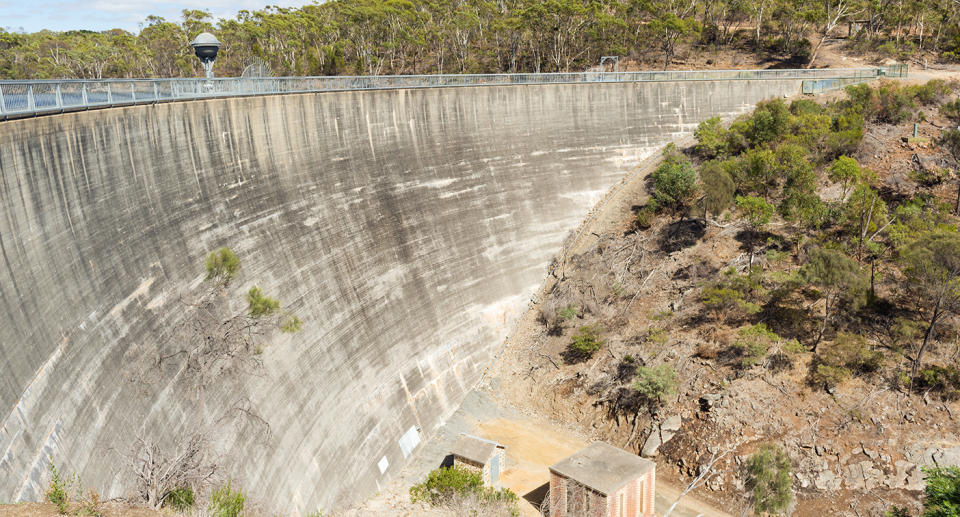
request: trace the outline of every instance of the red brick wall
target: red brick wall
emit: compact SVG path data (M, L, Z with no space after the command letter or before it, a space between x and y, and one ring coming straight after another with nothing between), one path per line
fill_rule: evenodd
M551 517L657 517L654 510L656 473L655 468L646 474L634 480L609 497L605 497L563 477L551 472L550 485L550 501ZM590 516L573 515L566 512L567 489L587 491L592 500ZM622 495L624 503L624 513L620 514L620 503Z

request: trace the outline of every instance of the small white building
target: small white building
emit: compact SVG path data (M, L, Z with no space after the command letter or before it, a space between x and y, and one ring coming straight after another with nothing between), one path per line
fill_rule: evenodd
M484 485L493 485L498 479L505 466L505 446L496 442L471 435L462 433L453 447L452 452L455 467L462 467L481 472Z

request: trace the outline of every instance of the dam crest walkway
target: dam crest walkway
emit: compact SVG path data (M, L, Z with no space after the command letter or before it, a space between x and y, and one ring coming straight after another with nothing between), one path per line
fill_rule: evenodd
M907 65L895 65L887 67L867 68L668 71L486 74L391 75L375 76L267 77L252 78L136 79L0 81L0 120L104 108L224 97L350 91L522 85L703 81L801 80L803 93L817 93L884 77L906 77Z

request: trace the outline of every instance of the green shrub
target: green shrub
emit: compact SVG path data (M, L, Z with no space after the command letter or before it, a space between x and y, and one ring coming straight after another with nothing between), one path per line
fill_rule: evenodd
M960 468L953 466L922 467L925 477L925 496L923 501L924 511L920 517L955 517L960 514Z
M634 387L638 393L650 402L658 404L662 403L664 398L674 394L679 383L678 375L674 368L668 364L663 364L653 367L638 366L637 370L637 378L635 382Z
M578 313L577 309L570 305L562 309L558 310L558 315L561 320L566 321L571 321L578 317Z
M798 99L791 102L789 110L795 117L804 114L819 115L824 110L821 106L815 102L807 99Z
M728 146L727 139L727 130L723 128L720 117L713 117L700 123L694 133L697 143L695 149L697 153L705 158L714 158L726 154Z
M654 188L653 198L656 202L656 208L661 211L669 211L675 213L683 213L698 195L697 173L688 159L677 152L668 152L663 161L651 175Z
M163 503L163 507L168 507L179 512L184 512L191 509L194 505L195 501L193 489L189 487L179 487L172 490L167 496Z
M603 345L603 341L600 336L601 330L599 326L595 325L587 325L579 327L578 332L572 337L572 340L568 347L568 353L575 358L589 358Z
M409 490L412 502L424 502L434 506L438 505L454 494L462 495L481 490L483 486L482 476L480 472L454 466L446 468L442 467L431 471L424 482L413 486Z
M940 112L945 116L956 122L960 122L960 97L952 101L944 103L940 108Z
M431 471L424 482L413 486L409 490L411 501L424 503L434 506L441 506L458 497L464 497L473 496L488 504L506 505L512 515L519 515L518 499L515 493L507 489L497 490L483 485L481 472L455 466L446 468L442 467Z
M302 328L302 322L297 316L293 315L288 315L283 321L280 326L280 330L285 333L294 333L299 332Z
M259 287L255 286L247 292L247 298L249 309L249 315L254 318L258 318L263 316L267 316L279 310L280 306L279 301L263 294Z
M934 389L939 391L947 400L953 400L960 396L960 369L955 365L943 366L934 365L921 369L918 374L915 385L921 389Z
M783 101L779 99L758 103L748 123L748 138L752 146L756 147L766 143L777 141L786 135L790 120L790 110Z
M222 247L208 254L206 259L205 268L207 273L206 280L211 280L224 285L228 284L235 276L240 267L240 263L238 258L230 248L226 247Z
M747 461L746 468L747 472L746 487L750 494L754 509L758 515L765 512L774 515L780 515L787 509L792 499L792 467L788 456L779 446L768 444L760 447Z
M650 203L638 210L635 219L637 227L641 229L648 229L652 224L652 219L656 211L656 203Z
M244 494L240 490L234 491L232 488L232 481L228 480L227 484L219 488L212 493L210 499L209 510L211 517L238 517L243 511L245 500Z
M907 85L904 89L907 96L925 105L930 105L935 103L942 97L951 93L951 89L945 81L941 79L933 79L922 85Z
M736 184L727 169L720 162L713 160L703 164L700 169L700 175L703 193L703 207L706 214L721 215L729 208L735 198Z
M667 343L668 339L668 334L665 329L661 329L649 328L647 331L646 342L656 345L663 345Z
M854 373L868 373L878 370L881 366L883 357L881 353L871 349L863 336L848 333L840 332L833 342L821 345L818 351L813 374L813 382L831 387L840 385Z
M68 507L69 497L69 482L63 478L51 459L49 465L49 469L51 473L51 481L45 493L47 500L55 505L59 514L67 514L69 509Z
M859 182L862 174L861 168L856 160L847 156L840 156L831 164L828 170L828 177L832 182L841 184L843 188L843 197L845 197L847 192L851 186Z
M763 323L759 323L754 325L743 327L738 331L738 337L732 346L734 350L740 358L740 365L745 368L748 368L762 363L771 345L781 341L781 337L771 330Z

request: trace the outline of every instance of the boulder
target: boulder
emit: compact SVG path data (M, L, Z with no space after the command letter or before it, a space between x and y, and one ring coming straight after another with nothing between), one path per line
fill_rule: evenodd
M649 458L654 457L658 454L659 447L668 442L682 426L682 420L679 414L668 418L648 436L641 450L641 456Z

